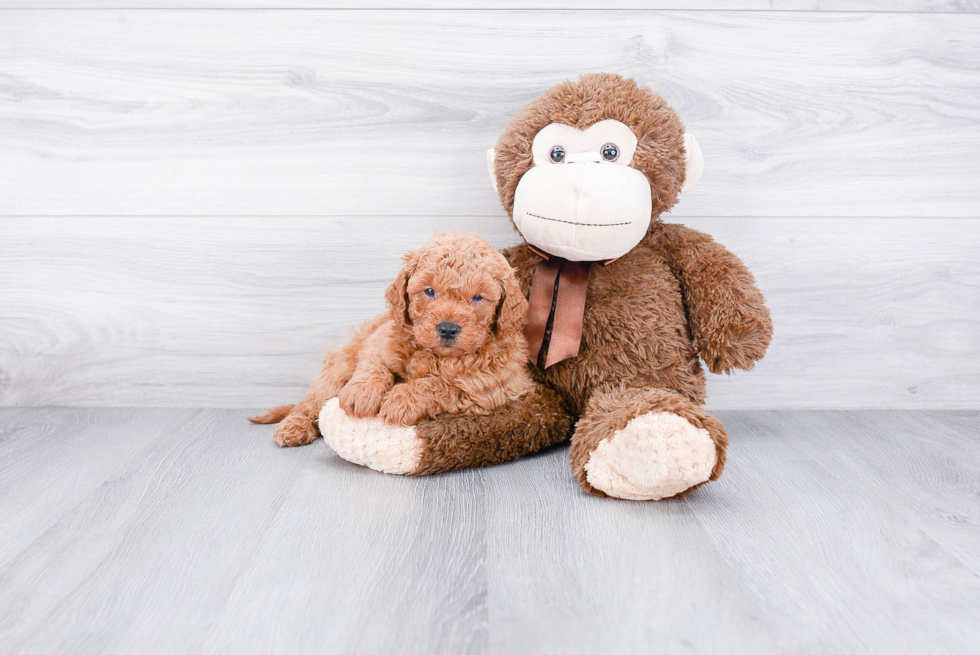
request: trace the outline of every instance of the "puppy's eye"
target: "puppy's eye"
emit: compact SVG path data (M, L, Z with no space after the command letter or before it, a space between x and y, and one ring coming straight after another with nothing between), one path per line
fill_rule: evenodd
M550 153L550 158L553 163L561 163L565 158L566 153L563 147L559 145L555 145L552 149Z
M434 298L436 294L435 290L430 287L429 288L425 288L423 291L424 295L429 298Z
M603 146L602 151L602 157L607 161L612 162L617 160L619 156L619 150L617 146L613 143L608 143Z
M473 295L472 302L477 303L483 300L483 296L478 294L474 296Z

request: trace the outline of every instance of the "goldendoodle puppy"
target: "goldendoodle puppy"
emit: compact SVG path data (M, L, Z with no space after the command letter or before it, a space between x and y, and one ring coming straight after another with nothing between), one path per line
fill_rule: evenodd
M526 368L527 348L523 333L528 304L506 259L481 237L466 233L453 232L437 235L423 247L404 256L404 266L385 293L389 311L363 325L343 348L327 352L323 367L305 398L298 404L278 407L250 420L256 423L280 423L273 436L280 446L306 445L318 437L317 418L326 401L338 395L341 408L351 417L381 416L389 424L407 425L445 413L479 415L519 397L531 388L531 380Z

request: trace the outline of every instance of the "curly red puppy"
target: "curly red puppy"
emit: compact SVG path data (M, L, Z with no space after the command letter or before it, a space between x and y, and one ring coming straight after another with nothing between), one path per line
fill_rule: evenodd
M389 311L365 324L342 349L327 352L324 365L303 402L278 407L250 420L256 423L280 423L275 432L275 442L283 447L310 444L319 434L316 421L326 401L336 396L347 415L358 418L380 416L389 424L406 425L442 414L480 415L521 396L533 386L526 368L527 348L523 333L528 304L508 262L484 238L459 232L437 235L420 249L405 255L403 268L385 293Z

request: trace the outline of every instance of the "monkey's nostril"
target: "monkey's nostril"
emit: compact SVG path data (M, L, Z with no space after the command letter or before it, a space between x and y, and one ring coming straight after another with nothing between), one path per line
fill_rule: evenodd
M444 321L439 323L437 327L437 331L441 340L449 342L455 340L461 330L460 326L458 324Z

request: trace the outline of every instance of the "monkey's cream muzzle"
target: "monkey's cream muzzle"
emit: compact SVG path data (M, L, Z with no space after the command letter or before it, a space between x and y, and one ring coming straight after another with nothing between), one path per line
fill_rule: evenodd
M529 243L547 252L572 261L590 261L612 259L628 253L645 235L651 219L651 191L646 176L632 168L611 163L587 162L548 166L535 166L522 177L516 190L513 216L516 226Z
M630 166L638 141L628 126L616 120L604 120L583 130L559 123L550 124L536 134L532 144L534 164L521 178L515 192L513 212L514 223L528 243L548 253L572 261L600 261L618 258L633 249L646 234L652 215L651 187L646 175ZM689 161L684 191L697 180L703 167L700 149L692 135L688 134L684 138ZM491 176L495 183L493 148L487 153Z

